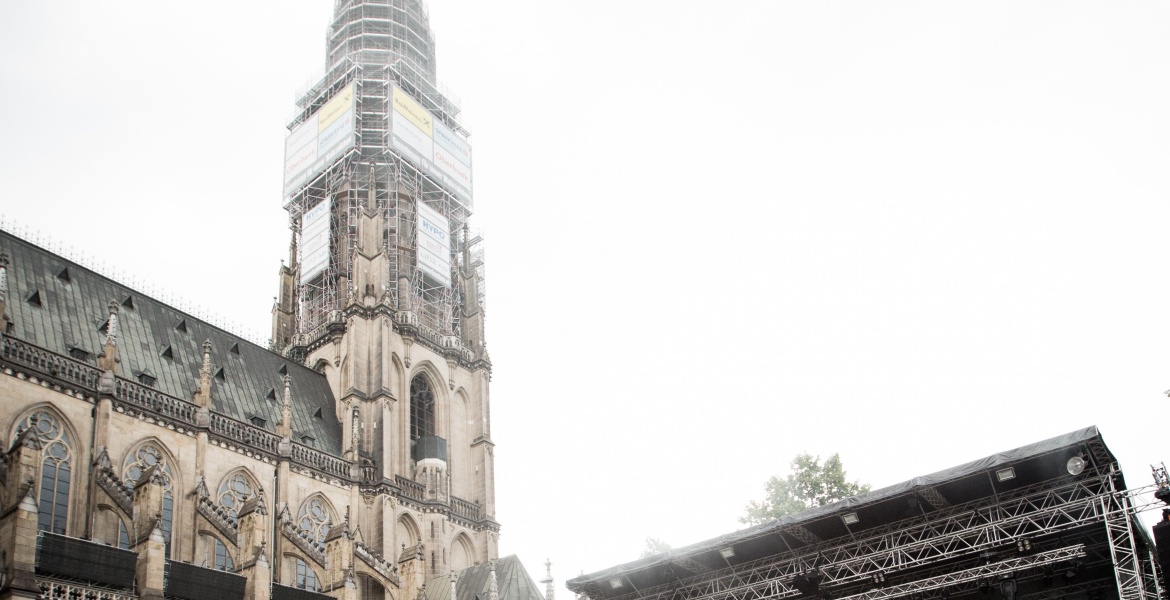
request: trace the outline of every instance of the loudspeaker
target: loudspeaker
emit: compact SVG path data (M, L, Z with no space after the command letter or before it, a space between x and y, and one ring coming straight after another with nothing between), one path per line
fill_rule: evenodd
M1159 567L1163 588L1165 590L1170 590L1170 517L1170 508L1163 511L1163 520L1153 526L1153 535L1157 551Z

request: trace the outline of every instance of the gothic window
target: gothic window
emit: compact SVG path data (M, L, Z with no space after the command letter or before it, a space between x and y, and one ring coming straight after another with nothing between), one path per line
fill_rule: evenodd
M244 471L236 471L224 479L220 485L216 496L218 504L224 508L230 522L235 523L238 513L244 502L257 493L252 479Z
M325 538L333 521L333 513L324 500L319 496L314 496L304 503L299 512L297 521L299 529L306 534L306 538L310 540L317 549L323 551Z
M118 547L122 549L130 549L130 540L128 531L124 522L119 519L118 524Z
M422 375L417 375L412 379L410 389L410 421L411 429L410 433L412 441L423 437L435 435L435 409L434 394L430 387L428 380Z
M69 442L64 432L61 422L49 412L42 410L31 414L17 429L18 434L30 428L40 443L42 450L40 479L38 489L38 530L65 534L69 502L69 492L71 480L71 454Z
M171 534L173 522L174 498L172 491L173 473L165 454L154 443L148 443L140 447L126 458L123 470L123 484L129 491L133 489L143 473L156 465L160 465L162 477L164 481L164 494L161 529L166 543L166 554L169 558Z
M221 540L216 537L208 535L204 537L204 542L205 556L203 557L204 565L218 570L231 572L234 571L234 562L227 547Z
M309 565L301 558L294 558L295 566L295 587L312 591L320 591L320 587L315 573Z

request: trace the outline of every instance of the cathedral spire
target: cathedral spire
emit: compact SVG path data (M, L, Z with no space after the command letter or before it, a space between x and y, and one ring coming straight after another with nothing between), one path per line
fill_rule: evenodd
M551 567L552 565L551 560L546 558L545 567L546 565L546 578L540 582L546 584L545 600L554 600L555 589L553 577L551 573Z

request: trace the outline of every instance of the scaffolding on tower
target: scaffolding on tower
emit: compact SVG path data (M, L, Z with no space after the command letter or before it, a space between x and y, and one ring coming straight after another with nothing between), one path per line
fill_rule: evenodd
M425 17L425 11L416 15L402 6L422 8L418 1L389 1L385 4L357 3L341 10L350 0L340 0L338 18L330 38L331 68L317 81L308 86L297 103L299 112L290 125L290 130L309 119L349 84L355 84L354 146L289 196L287 208L298 249L305 251L301 220L307 212L329 201L328 263L321 272L302 279L303 261L298 260L294 346L308 347L323 338L330 323L339 321L353 296L353 257L357 245L358 221L372 192L385 227L381 241L388 260L387 287L380 292L394 308L401 306L397 283L401 277L410 282L409 305L416 316L423 336L435 340L458 335L461 311L469 301L484 307L483 236L465 234L472 213L469 194L461 198L392 148L388 123L391 90L397 86L451 130L466 138L468 132L459 121L459 106L449 93L434 84L433 57L426 56L433 40L410 36L411 27L381 22L386 10L402 18ZM451 273L441 279L418 268L418 207L423 204L445 218L449 227ZM479 277L476 298L463 298L460 273L465 271L463 246L467 246L471 270Z

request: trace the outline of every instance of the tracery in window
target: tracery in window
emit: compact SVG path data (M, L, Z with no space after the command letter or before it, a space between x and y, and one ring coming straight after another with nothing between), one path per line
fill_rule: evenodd
M434 394L426 377L420 374L414 377L411 382L410 393L410 433L412 441L423 437L435 435L435 407Z
M312 591L320 591L320 587L315 573L309 565L301 558L294 558L295 566L295 577L294 579L295 587Z
M146 443L127 457L123 469L123 484L131 492L142 475L152 467L159 465L163 481L164 493L161 528L166 545L165 550L169 558L174 506L174 497L172 491L174 477L171 467L164 453L154 443Z
M334 513L321 496L314 496L305 502L299 511L297 521L299 530L306 532L306 536L317 549L323 551L325 538L331 525L334 521Z
M230 522L235 523L240 509L245 501L257 493L257 488L252 478L244 471L237 471L232 473L222 481L216 495L217 503L224 508Z
M68 517L69 495L71 480L71 452L69 442L59 419L48 411L41 410L33 413L18 426L17 434L30 428L42 447L40 482L38 488L38 530L65 535Z

